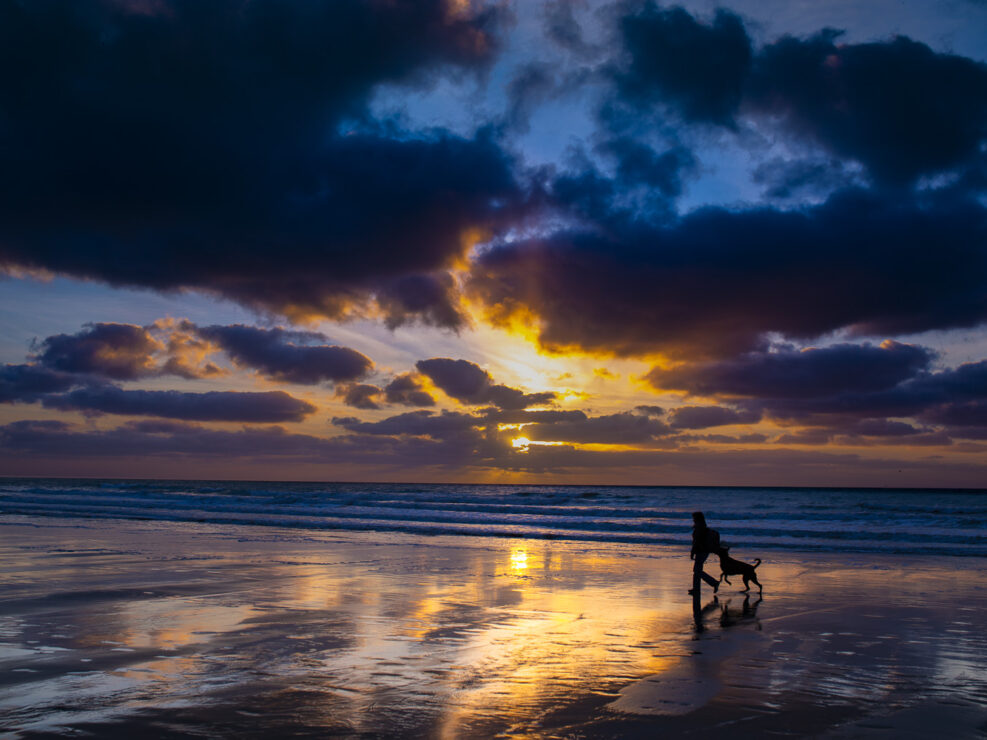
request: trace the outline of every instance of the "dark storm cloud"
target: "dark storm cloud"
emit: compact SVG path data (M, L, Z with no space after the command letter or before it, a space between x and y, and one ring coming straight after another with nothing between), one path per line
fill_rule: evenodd
M132 380L159 373L151 355L165 348L144 327L128 324L106 323L96 323L75 334L59 334L47 337L38 346L37 363L54 370L69 373L90 374L118 380Z
M129 4L84 0L72 3L20 3L0 2L0 170L0 262L85 278L158 289L191 288L213 292L255 308L290 315L340 316L375 295L392 324L416 317L446 326L460 323L440 272L464 253L464 235L501 224L518 194L510 160L488 135L466 138L439 131L418 135L376 127L366 114L366 101L378 83L427 84L446 69L473 70L487 66L497 50L496 31L504 14L497 9L457 10L443 0L316 2L162 0L146 13ZM341 131L343 117L358 123Z
M727 10L719 9L709 23L700 22L681 7L663 8L650 1L619 19L619 34L628 59L615 73L616 83L623 99L639 107L649 107L657 103L667 104L681 113L687 120L732 125L734 114L739 104L752 60L752 44L739 17Z
M503 243L484 252L475 265L466 288L486 305L489 318L497 323L533 313L540 320L539 340L544 347L630 355L658 352L687 357L732 355L765 347L768 332L805 340L847 327L859 334L892 334L977 325L987 318L984 292L987 287L987 212L979 203L967 199L886 197L858 190L839 192L818 206L782 211L765 207L741 211L708 207L667 223L628 219L614 213L600 218L590 227L559 231L545 236Z
M385 324L392 329L408 321L410 317L416 317L425 323L443 327L459 328L465 321L456 304L456 290L453 279L447 272L434 274L416 274L406 275L383 282L376 295L377 305L382 312Z
M384 389L386 399L388 403L416 407L431 407L435 405L435 400L423 387L421 379L415 373L405 373L394 378Z
M106 387L76 389L63 395L48 395L41 400L46 408L101 414L144 415L193 421L210 421L267 423L300 421L317 409L313 406L282 391L254 392L215 391L199 393L173 391L127 390L110 386Z
M669 411L669 423L673 429L703 429L711 427L738 424L750 424L760 422L760 412L748 410L739 410L722 406L683 406Z
M623 56L616 59L612 73L618 101L638 111L664 107L677 111L687 122L719 124L733 128L740 116L751 115L781 126L797 138L814 143L839 156L862 163L878 182L898 185L912 183L917 177L959 167L976 157L987 133L987 66L967 58L932 51L928 46L904 37L862 44L839 43L841 32L827 29L807 38L784 37L757 50L739 17L723 9L706 21L681 8L661 8L651 1L640 4L619 4L618 35Z
M552 392L526 393L518 389L494 383L489 373L474 363L463 360L455 360L447 358L433 358L419 361L416 365L418 371L428 378L438 387L451 397L463 403L476 405L488 403L503 409L511 409L520 410L530 406L550 403L556 401L556 394Z
M786 37L763 48L757 55L746 98L754 110L782 119L794 133L810 137L837 154L863 163L878 180L893 183L907 183L922 175L957 167L975 155L987 132L987 66L960 56L934 53L927 45L900 36L891 41L860 44L838 44L839 32L827 30L807 39Z
M699 396L717 396L791 398L813 398L847 392L864 392L886 390L914 377L929 368L937 354L926 348L887 340L881 346L845 344L799 350L791 347L776 348L772 351L758 351L719 361L688 364L667 369L653 368L645 378L657 388L682 391Z
M842 391L833 391L812 397L777 397L769 393L766 397L751 400L749 404L778 419L793 419L808 423L832 424L835 417L877 418L882 417L915 417L935 423L952 405L987 400L987 360L935 372L920 372L893 387L870 390L853 390L853 381L848 381L849 389Z
M380 408L381 397L383 393L382 389L374 385L366 384L354 384L337 388L336 397L341 397L344 404L356 408L366 410L375 410Z
M981 325L987 318L987 210L973 194L969 170L953 186L929 189L884 188L912 184L919 176L978 166L987 129L987 66L903 39L867 44L839 44L829 31L806 39L787 38L755 50L739 18L723 10L707 21L649 2L617 5L621 51L606 71L613 86L599 113L598 154L613 165L606 173L587 161L550 179L547 191L565 217L532 237L506 239L480 254L466 288L487 307L487 317L496 323L535 319L541 344L548 349L636 355L659 352L683 358L722 357L763 349L772 333L803 342L843 329L856 336L885 336ZM673 201L681 193L683 177L695 166L694 154L676 143L686 128L663 129L667 152L641 137L643 112L675 108L686 121L739 126L750 116L768 136L781 130L809 149L763 163L754 176L774 199L829 197L823 202L792 207L702 208L677 217ZM855 186L869 177L880 186L869 191Z
M314 384L322 382L342 382L356 380L368 374L373 366L371 359L350 348L324 344L328 338L320 333L291 331L278 328L266 329L242 325L200 327L195 330L198 335L219 346L240 366L252 368L275 380L300 384ZM321 342L317 346L311 342Z
M0 367L0 403L32 403L51 393L60 393L68 390L75 385L84 384L87 380L78 376L28 364L13 365L7 364Z

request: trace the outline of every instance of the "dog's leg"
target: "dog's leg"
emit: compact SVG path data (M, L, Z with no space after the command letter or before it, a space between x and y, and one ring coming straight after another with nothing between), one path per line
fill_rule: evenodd
M759 590L759 593L763 593L763 588L759 581L757 580L756 575L752 575L752 579L754 583L758 586Z
M745 587L744 592L749 592L750 590L749 580L750 578L751 577L746 574L743 575L743 580Z

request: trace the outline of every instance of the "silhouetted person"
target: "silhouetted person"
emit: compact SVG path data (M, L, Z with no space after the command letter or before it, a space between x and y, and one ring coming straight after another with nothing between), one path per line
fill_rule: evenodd
M703 567L708 555L720 549L719 532L708 527L703 512L694 512L692 515L694 520L692 546L690 557L694 560L693 573L693 586L689 593L698 596L701 588L700 578L706 582L716 593L720 582L704 572Z

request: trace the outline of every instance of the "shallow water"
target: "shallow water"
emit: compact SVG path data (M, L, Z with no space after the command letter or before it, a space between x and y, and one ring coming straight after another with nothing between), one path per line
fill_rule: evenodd
M978 723L987 721L987 643L981 619L987 600L979 559L775 553L757 571L767 588L763 598L726 587L715 601L706 590L697 615L687 594L691 564L683 551L628 545L617 548L586 542L318 532L191 523L87 521L8 517L0 528L3 577L0 601L0 729L27 737L80 729L120 737L195 733L226 738L277 734L458 737L652 736L657 730L757 736L791 726L800 734L849 731L855 721L893 727L902 712L919 711L922 718L953 722L952 735L976 737Z

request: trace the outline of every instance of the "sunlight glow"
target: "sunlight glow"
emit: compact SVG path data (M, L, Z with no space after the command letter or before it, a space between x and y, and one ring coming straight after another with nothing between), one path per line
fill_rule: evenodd
M523 453L528 452L531 446L561 446L566 443L555 441L534 441L524 437L518 437L511 440L512 447Z
M510 555L511 570L515 572L524 571L528 568L528 554L526 550L520 548L512 551Z

